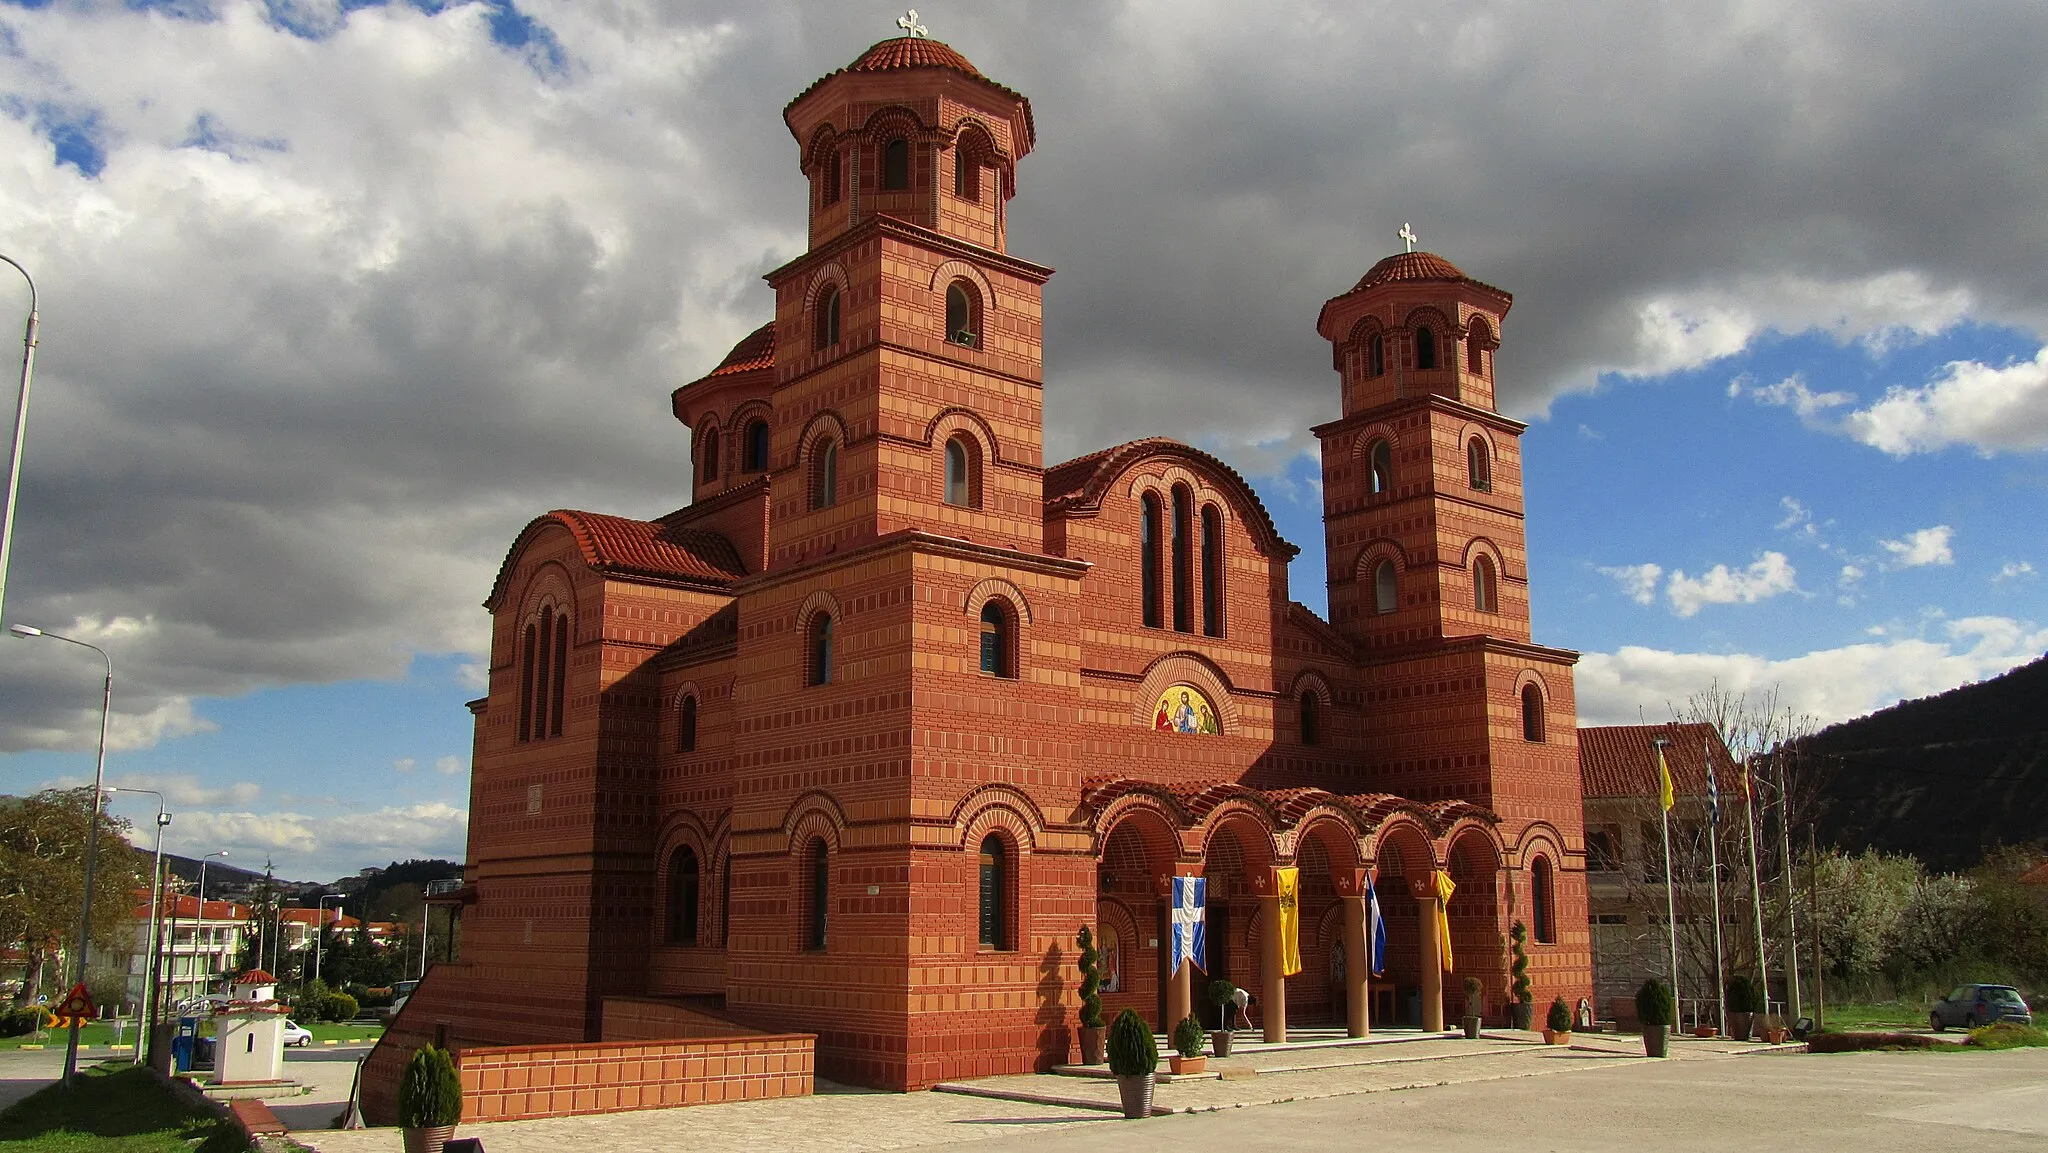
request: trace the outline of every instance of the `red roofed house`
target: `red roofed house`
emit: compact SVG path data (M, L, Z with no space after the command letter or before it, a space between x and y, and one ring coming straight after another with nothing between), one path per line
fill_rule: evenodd
M238 956L251 914L249 907L228 901L208 900L203 903L194 894L165 895L160 913L164 944L163 955L168 1007L213 991L230 972ZM129 1003L139 1003L148 970L150 910L148 889L138 890L130 937L109 959L127 971Z
M1207 452L1163 438L1141 439L1050 466L1043 459L1041 289L1053 272L1007 251L1007 210L1036 135L1030 104L941 43L912 36L879 44L807 89L783 111L810 202L809 249L768 275L775 316L671 400L692 446L691 504L651 521L563 509L537 517L514 542L486 602L494 621L489 694L472 705L477 720L459 960L431 968L366 1073L366 1086L395 1080L406 1046L439 1035L457 1046L599 1040L622 1010L665 998L760 1028L816 1033L819 1075L897 1089L1075 1059L1077 929L1095 925L1104 943L1105 1002L1165 1024L1190 1012L1202 978L1165 972L1167 878L1208 877L1209 973L1251 988L1271 1023L1442 1023L1433 873L1448 871L1455 975L1481 978L1490 1017L1504 1015L1507 927L1527 920L1539 1000L1591 993L1572 668L1577 655L1531 641L1519 442L1524 426L1495 411L1495 357L1511 297L1425 252L1393 254L1324 306L1316 324L1337 376L1322 443L1330 619L1290 598L1287 543L1244 478ZM1301 974L1278 976L1276 868L1299 868ZM1364 877L1375 868L1391 936L1385 978L1364 981Z

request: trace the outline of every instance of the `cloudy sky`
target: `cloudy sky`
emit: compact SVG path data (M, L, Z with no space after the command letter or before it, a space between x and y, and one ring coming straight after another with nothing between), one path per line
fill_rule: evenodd
M1249 474L1296 544L1295 596L1324 604L1311 424L1336 415L1336 383L1313 320L1412 224L1427 248L1516 295L1498 362L1504 409L1533 424L1526 439L1537 638L1578 650L1582 723L1652 720L1705 683L1768 688L1827 721L1994 674L2048 650L2048 71L2048 9L2037 3L1493 3L1387 4L1011 3L924 5L931 32L1031 99L1041 138L1012 207L1012 251L1060 270L1047 291L1049 457L1155 432L1208 446ZM550 506L658 516L688 499L688 434L666 417L668 390L704 371L772 309L760 275L801 251L805 189L780 108L808 83L894 31L896 10L854 3L11 1L0 8L0 248L37 276L44 324L5 617L100 642L118 661L111 778L172 796L172 847L320 878L415 854L461 855L469 718L488 621L478 603L517 528ZM0 792L88 777L97 719L97 663L81 649L0 640ZM7 281L0 328L27 296Z

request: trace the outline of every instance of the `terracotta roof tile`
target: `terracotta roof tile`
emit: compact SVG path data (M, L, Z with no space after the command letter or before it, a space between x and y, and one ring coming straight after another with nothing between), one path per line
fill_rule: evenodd
M551 524L565 528L573 535L585 564L595 571L624 578L726 587L748 573L731 541L712 531L574 510L553 510L529 523L512 545L502 563L485 607L495 609L504 595L515 562L533 536Z
M1405 252L1389 256L1376 263L1354 287L1356 291L1381 284L1400 281L1441 280L1462 280L1467 278L1463 272L1444 258L1428 252Z
M1658 790L1654 739L1661 737L1671 742L1664 755L1673 777L1675 793L1682 796L1704 796L1706 792L1705 754L1711 748L1718 780L1724 796L1736 787L1735 764L1711 725L1669 723L1658 725L1591 727L1577 730L1583 794L1586 798L1654 796Z
M1152 455L1179 455L1200 468L1234 483L1251 514L1249 527L1264 552L1290 559L1300 550L1280 536L1258 494L1235 470L1215 456L1170 438L1152 437L1127 442L1055 465L1045 470L1043 482L1044 501L1048 512L1098 508L1109 486L1129 467Z
M947 44L925 37L902 36L881 41L872 46L844 70L854 72L874 72L923 67L949 68L979 78L983 77L978 69L961 54Z

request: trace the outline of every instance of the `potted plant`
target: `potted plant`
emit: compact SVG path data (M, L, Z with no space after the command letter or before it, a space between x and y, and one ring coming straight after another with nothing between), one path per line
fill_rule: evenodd
M1208 996L1219 1008L1220 1027L1209 1034L1213 1053L1218 1058L1229 1057L1234 1034L1231 1023L1237 989L1230 981L1219 978L1210 981L1208 985Z
M398 1094L399 1122L402 1128L405 1153L441 1153L460 1120L462 1107L461 1086L453 1060L448 1051L429 1044L414 1050L403 1071Z
M1638 1021L1643 1033L1646 1055L1655 1059L1667 1056L1669 1032L1676 1011L1669 990L1654 978L1646 981L1639 989L1635 999Z
M1109 1028L1107 1040L1107 1061L1119 1087L1123 1113L1126 1119L1140 1119L1150 1115L1154 1089L1158 1052L1150 1027L1134 1010L1127 1008L1119 1013Z
M1783 1044L1788 1037L1788 1030L1781 1016L1766 1014L1758 1018L1758 1026L1765 1042L1775 1045Z
M1081 1002L1080 1015L1080 1046L1083 1065L1098 1065L1104 1063L1106 1031L1102 1017L1102 1006L1099 994L1100 982L1099 957L1090 928L1085 925L1080 928L1077 941L1080 950L1079 967L1082 975L1079 989Z
M1176 1053L1169 1058L1170 1071L1175 1075L1200 1073L1205 1071L1207 1058L1201 1054L1205 1035L1204 1030L1196 1017L1191 1014L1175 1025L1171 1039Z
M1461 1021L1466 1039L1478 1039L1482 1020L1483 999L1484 991L1482 982L1476 977L1468 976L1463 979L1463 988L1465 996L1465 1010Z
M1525 924L1518 920L1511 926L1511 993L1509 1010L1511 1027L1518 1030L1531 1029L1533 1014L1533 992L1528 975L1529 961L1526 950L1527 930Z
M1569 1044L1573 1021L1571 1008L1560 995L1554 999L1547 1012L1545 1026L1543 1033L1546 1044Z
M1755 1015L1764 1009L1762 988L1745 974L1737 974L1729 979L1726 990L1728 1011L1727 1032L1731 1039L1745 1041L1749 1039Z

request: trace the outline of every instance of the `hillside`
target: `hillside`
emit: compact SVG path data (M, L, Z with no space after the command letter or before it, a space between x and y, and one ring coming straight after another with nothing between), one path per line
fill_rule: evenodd
M1804 750L1834 759L1819 830L1823 839L1852 850L1867 847L1913 854L1935 869L1962 869L1973 865L1994 845L2048 841L2048 656L1993 679L1908 702L1821 731L1802 744Z

